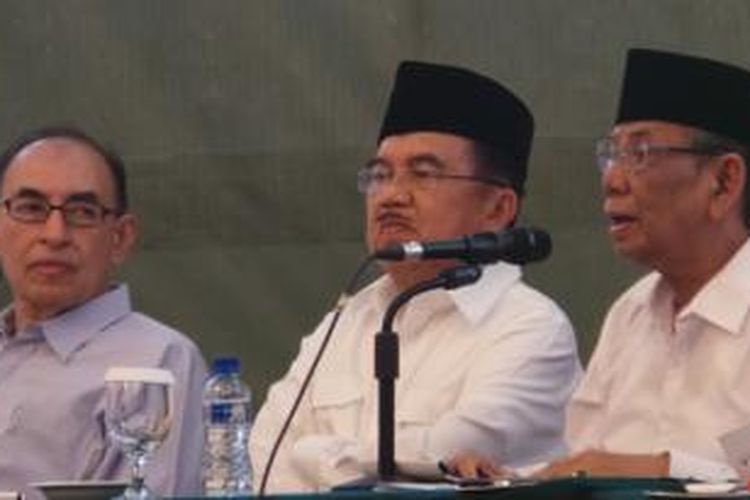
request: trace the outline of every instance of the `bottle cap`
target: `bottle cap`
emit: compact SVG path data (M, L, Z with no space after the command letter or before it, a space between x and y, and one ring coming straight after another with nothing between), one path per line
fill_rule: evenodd
M235 357L219 357L214 359L212 366L212 372L215 374L220 374L224 375L229 374L239 374L240 364L239 359Z

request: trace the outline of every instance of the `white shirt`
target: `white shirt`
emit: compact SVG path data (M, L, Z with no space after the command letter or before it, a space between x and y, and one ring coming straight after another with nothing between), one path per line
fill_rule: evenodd
M575 450L595 448L624 453L655 453L667 450L671 452L671 476L717 479L734 476L717 438L727 432L750 424L750 250L750 243L746 243L733 257L675 317L673 309L673 293L659 274L653 273L640 280L615 303L606 318L600 338L581 385L572 399L568 413L567 443Z
M461 450L473 450L512 466L537 462L563 453L564 408L580 373L574 334L566 315L549 299L521 282L520 268L502 263L484 268L484 277L475 285L452 291L433 291L413 299L397 317L394 327L400 338L400 375L396 382L396 461L435 461ZM306 491L326 489L337 483L362 475L363 461L375 462L377 443L377 386L373 372L373 337L381 328L383 312L395 293L393 282L385 276L354 296L344 313L278 455L269 482L269 491ZM272 386L256 421L251 438L251 452L258 485L272 445L330 321L330 314L310 337L303 339L301 351L284 378Z

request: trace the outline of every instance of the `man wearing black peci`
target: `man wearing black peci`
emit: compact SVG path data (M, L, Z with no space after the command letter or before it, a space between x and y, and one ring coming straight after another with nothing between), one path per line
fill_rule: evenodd
M564 313L549 299L523 283L518 266L500 263L484 267L483 276L476 285L452 291L434 291L416 298L400 311L394 326L400 337L401 369L396 384L396 462L431 461L466 448L521 466L562 452L563 410L580 371L573 331ZM396 243L450 239L477 232L498 231L512 225L519 215L533 130L533 118L523 102L500 84L484 76L460 68L407 61L399 67L375 153L359 173L359 187L365 198L368 249L374 251ZM316 491L365 474L366 462L374 463L377 444L377 393L373 370L373 336L380 328L384 310L397 293L431 278L457 262L434 260L383 264L384 276L354 296L346 309L281 448L269 481L271 491ZM274 441L328 325L328 317L311 336L303 340L300 354L282 380L272 387L254 426L251 443L256 476L259 480Z
M750 431L750 246L747 241L750 221L750 195L747 184L750 137L750 71L707 59L654 50L636 49L629 51L618 115L613 128L596 147L609 234L617 253L653 271L625 292L611 307L583 381L574 394L567 413L566 439L575 454L555 461L538 474L543 477L567 476L574 472L611 476L666 476L712 480L732 478L736 475L730 464L738 465L749 456L747 440L736 435ZM485 460L465 456L451 463L456 470L464 475L495 471Z

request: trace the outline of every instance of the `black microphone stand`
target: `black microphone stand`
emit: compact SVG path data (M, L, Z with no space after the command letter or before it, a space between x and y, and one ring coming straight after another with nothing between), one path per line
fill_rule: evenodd
M383 318L381 331L375 335L375 373L379 386L379 406L378 476L380 481L393 481L396 477L394 424L395 416L395 380L399 374L399 343L397 334L393 330L392 325L398 310L416 295L435 289L452 289L475 283L481 276L481 267L471 264L453 268L443 271L434 279L420 283L406 290L395 297L387 308Z

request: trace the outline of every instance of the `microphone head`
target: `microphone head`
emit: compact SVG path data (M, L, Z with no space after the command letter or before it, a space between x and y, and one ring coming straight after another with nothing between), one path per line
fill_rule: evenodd
M451 240L421 242L415 241L389 246L372 254L373 258L381 260L396 261L408 259L418 260L423 259L457 259L476 264L486 264L496 262L500 260L515 264L524 264L542 260L550 255L552 246L549 234L543 230L534 228L515 227L497 232L488 232L478 233Z
M507 246L507 251L502 259L507 262L521 265L529 263L536 262L546 259L551 253L552 249L552 242L549 233L541 229L533 228L515 227L517 228L511 228L500 233L500 238L509 238L510 240Z

